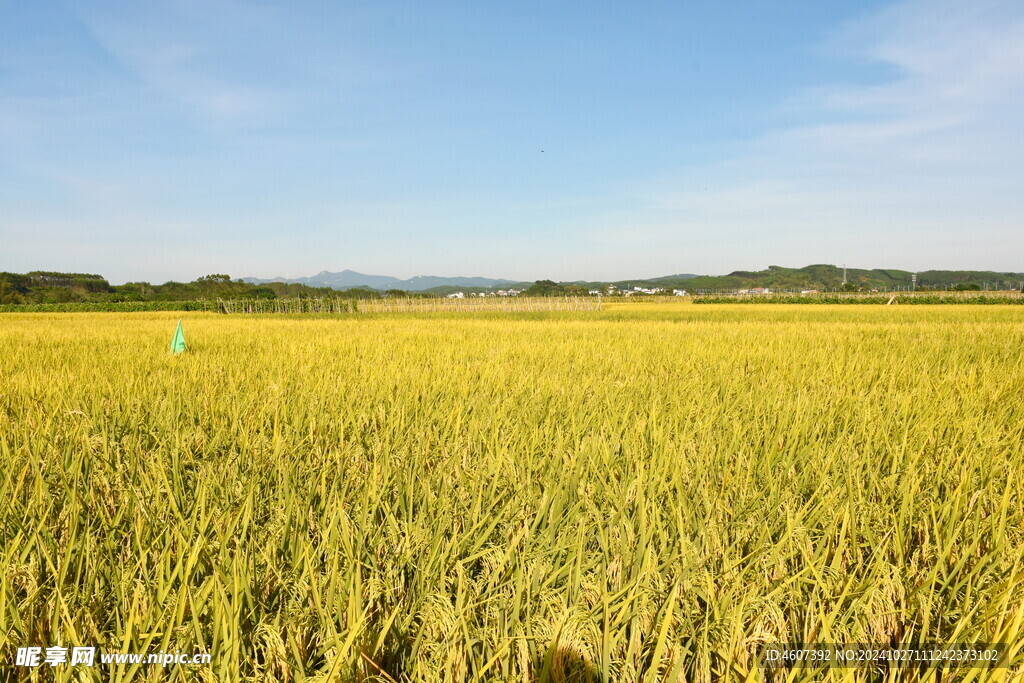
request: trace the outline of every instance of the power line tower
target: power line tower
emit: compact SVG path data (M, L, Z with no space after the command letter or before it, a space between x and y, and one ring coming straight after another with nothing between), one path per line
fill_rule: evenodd
M844 288L847 283L847 267L845 263L844 262L843 269L843 279L842 284Z

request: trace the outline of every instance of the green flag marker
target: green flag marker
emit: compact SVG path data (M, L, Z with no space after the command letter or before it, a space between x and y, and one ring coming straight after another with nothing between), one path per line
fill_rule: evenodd
M180 320L179 321L174 336L171 343L170 352L173 354L178 354L185 351L186 347L182 324Z

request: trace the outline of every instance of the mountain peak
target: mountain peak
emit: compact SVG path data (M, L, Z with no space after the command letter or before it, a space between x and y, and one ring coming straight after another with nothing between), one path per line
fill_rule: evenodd
M409 291L420 291L440 286L471 287L491 287L515 283L511 280L476 277L446 277L418 275L406 280L390 276L364 274L348 269L337 272L323 270L314 276L288 279L282 278L275 281L300 283L316 287L328 287L341 290L357 287L366 287L379 290L392 289L401 289ZM243 278L246 282L261 283L270 281L256 278Z

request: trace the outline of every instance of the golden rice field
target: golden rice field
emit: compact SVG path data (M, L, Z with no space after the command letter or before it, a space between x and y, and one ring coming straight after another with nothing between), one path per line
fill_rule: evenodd
M0 668L4 680L461 681L1024 680L1024 310L1008 307L755 305L607 304L601 312L416 314L303 317L183 314L189 351L176 358L167 352L177 313L0 315ZM999 668L890 673L871 668L766 672L751 651L775 641L900 644L1004 643ZM209 652L206 666L15 667L17 646L93 645L120 652Z

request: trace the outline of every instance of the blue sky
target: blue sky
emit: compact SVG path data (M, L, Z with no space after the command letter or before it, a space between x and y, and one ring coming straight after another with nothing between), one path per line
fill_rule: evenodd
M1024 269L1024 5L1017 0L866 2L398 2L36 1L0 0L0 271L59 270L102 273L115 282L185 280L216 271L239 276L298 276L342 268L389 275L481 275L519 279L610 279L845 262L858 267Z

